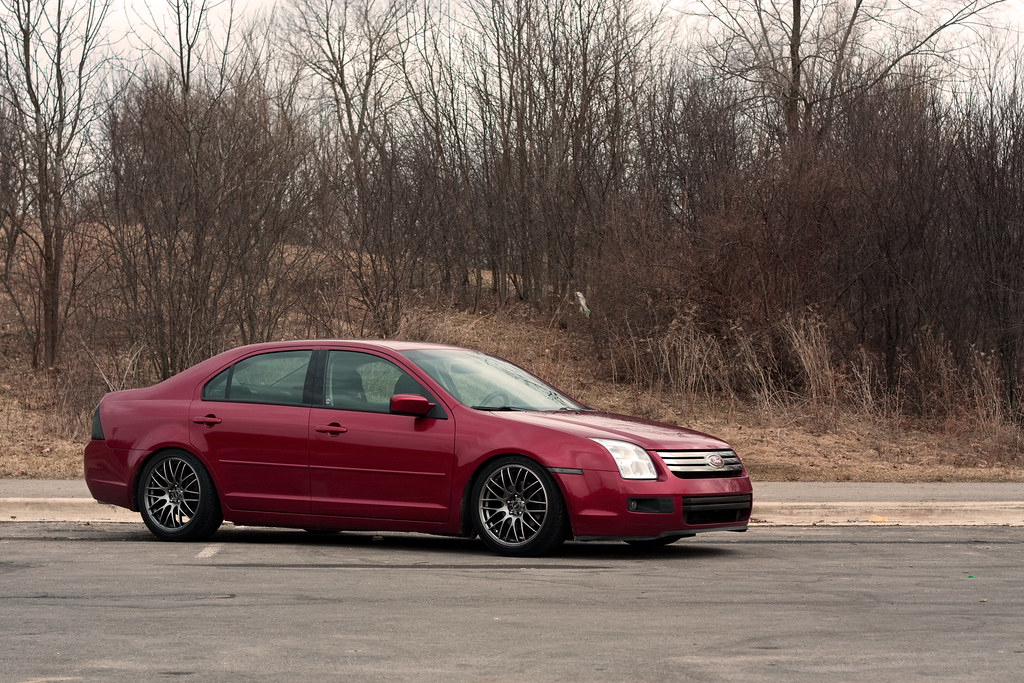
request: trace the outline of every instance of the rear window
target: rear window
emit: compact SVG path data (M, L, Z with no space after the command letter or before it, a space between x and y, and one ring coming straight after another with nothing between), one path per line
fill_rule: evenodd
M244 359L223 371L207 382L202 391L202 400L302 405L307 372L312 355L312 350L297 350L266 353Z

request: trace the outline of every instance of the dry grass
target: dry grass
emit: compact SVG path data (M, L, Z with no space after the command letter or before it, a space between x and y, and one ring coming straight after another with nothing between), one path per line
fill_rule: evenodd
M8 364L8 359L2 359L3 366L0 370L0 464L0 478L37 478L68 479L81 477L83 472L82 455L84 444L76 429L70 432L62 423L56 407L56 392L49 376Z
M546 319L526 307L505 308L490 313L416 311L404 319L402 337L474 347L504 356L526 367L593 407L687 426L726 438L744 458L753 478L760 481L1024 481L1022 430L994 421L989 414L966 415L958 421L909 422L895 413L873 410L870 414L855 403L847 410L835 408L833 403L805 399L740 401L734 397L695 400L693 391L642 390L633 384L614 383L601 374L603 365L588 342L568 333L554 319ZM89 409L83 405L105 390L97 356L89 356L81 345L71 346L67 364L70 366L58 374L29 371L8 336L0 347L0 477L75 478L82 476L82 451L87 438ZM830 400L837 391L831 386L816 387ZM820 405L830 405L824 420ZM811 370L810 354L804 361Z

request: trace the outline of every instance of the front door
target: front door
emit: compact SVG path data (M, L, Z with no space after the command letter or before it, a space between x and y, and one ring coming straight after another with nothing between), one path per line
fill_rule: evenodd
M324 407L311 409L309 425L311 511L315 514L398 520L445 521L449 516L454 460L454 421L448 417L440 406L427 417L391 414L388 407L392 394L423 394L433 401L437 401L407 373L389 360L369 353L330 350L325 368Z

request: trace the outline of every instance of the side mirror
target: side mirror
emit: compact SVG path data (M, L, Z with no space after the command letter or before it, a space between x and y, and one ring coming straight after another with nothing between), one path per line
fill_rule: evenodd
M435 404L431 402L426 398L422 396L413 394L396 394L391 397L389 405L390 412L394 414L401 414L410 415L418 417L424 417L434 408Z

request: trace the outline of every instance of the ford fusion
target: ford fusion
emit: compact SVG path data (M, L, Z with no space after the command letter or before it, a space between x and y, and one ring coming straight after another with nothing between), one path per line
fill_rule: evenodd
M700 532L747 530L753 491L743 464L727 443L711 436L664 424L591 410L516 365L475 350L421 343L319 340L257 344L226 351L154 386L106 394L94 412L91 440L85 451L85 476L92 495L99 501L139 511L146 525L159 540L208 539L223 522L316 530L409 531L480 538L490 549L505 555L532 556L548 553L564 540L621 540L638 545L660 546Z

